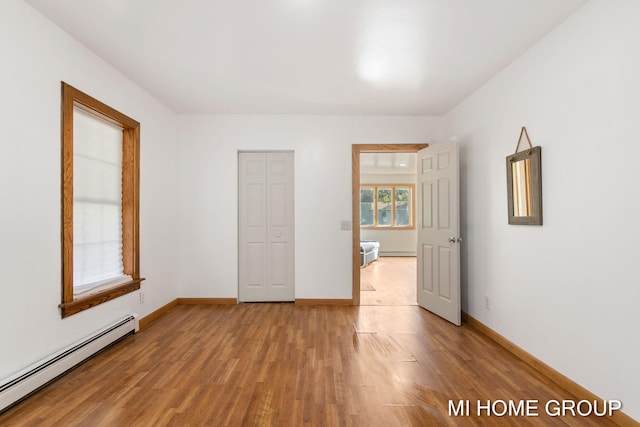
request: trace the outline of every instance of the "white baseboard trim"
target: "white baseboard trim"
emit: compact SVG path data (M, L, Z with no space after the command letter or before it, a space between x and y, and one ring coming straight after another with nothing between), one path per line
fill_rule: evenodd
M414 257L416 256L416 252L406 252L396 251L398 252L390 251L380 251L379 254L380 256L399 257Z

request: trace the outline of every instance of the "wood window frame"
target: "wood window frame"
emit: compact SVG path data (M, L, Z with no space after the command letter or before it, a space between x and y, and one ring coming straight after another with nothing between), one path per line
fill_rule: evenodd
M62 301L59 306L62 318L72 315L139 289L141 283L139 259L139 207L140 123L62 81L61 87L62 109L61 115L62 159L62 237ZM123 128L122 161L122 245L124 274L131 276L133 280L84 296L74 298L73 274L73 129L74 106L84 110Z
M415 229L415 184L361 184L361 189L374 189L374 225L361 225L360 229L383 230L411 230ZM395 202L395 192L397 188L409 188L411 192L409 219L410 223L409 225L395 225L395 213L396 209ZM377 189L392 188L392 204L391 208L392 216L392 224L387 226L378 224L377 213L378 213L377 202Z

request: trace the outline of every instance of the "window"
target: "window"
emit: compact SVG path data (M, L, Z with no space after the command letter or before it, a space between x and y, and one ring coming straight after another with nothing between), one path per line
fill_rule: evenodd
M414 184L400 184L398 185L388 185L362 186L360 189L360 224L362 228L414 228L413 202Z
M62 83L62 302L60 306L63 318L138 289L142 280L139 275L139 145L140 123L66 84Z

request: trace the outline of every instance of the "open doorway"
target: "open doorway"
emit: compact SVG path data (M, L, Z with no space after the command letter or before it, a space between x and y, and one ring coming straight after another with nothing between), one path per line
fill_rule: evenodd
M363 145L357 144L352 146L352 189L353 199L352 208L353 230L353 305L416 305L416 279L415 206L410 206L415 192L415 153L428 145L423 144ZM379 246L361 254L361 244L366 240L374 242ZM361 216L361 205L364 209Z
M365 253L361 258L360 305L417 305L416 283L417 273L416 259L417 235L415 225L415 213L416 153L395 152L391 153L360 153L360 229L361 251Z

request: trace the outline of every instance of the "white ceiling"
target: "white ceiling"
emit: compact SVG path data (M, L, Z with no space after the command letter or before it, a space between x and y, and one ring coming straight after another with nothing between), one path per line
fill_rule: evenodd
M416 175L416 169L417 153L360 153L360 174L393 174Z
M177 113L424 115L443 115L526 50L585 2L579 0L25 0Z

